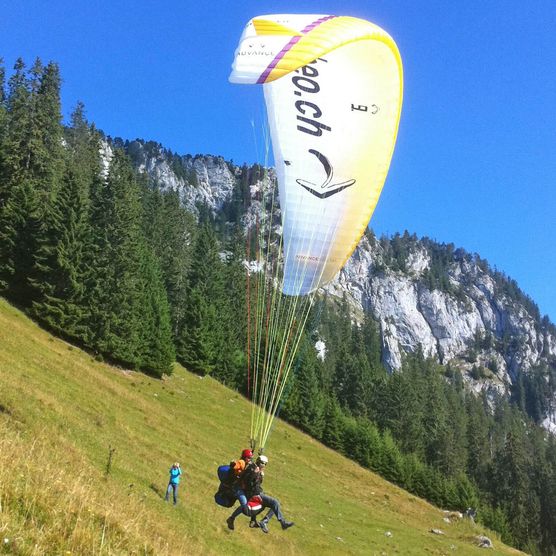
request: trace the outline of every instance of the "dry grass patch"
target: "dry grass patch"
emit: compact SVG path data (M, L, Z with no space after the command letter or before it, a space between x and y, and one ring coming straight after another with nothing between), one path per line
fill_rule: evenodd
M15 432L6 418L1 418L0 425L0 519L1 552L20 555L71 554L79 555L90 554L185 554L193 547L185 534L178 535L147 508L140 497L131 492L124 499L120 487L114 487L110 479L106 479L63 439L58 439L55 446L42 436L51 438L51 434L39 435L33 440L25 434Z

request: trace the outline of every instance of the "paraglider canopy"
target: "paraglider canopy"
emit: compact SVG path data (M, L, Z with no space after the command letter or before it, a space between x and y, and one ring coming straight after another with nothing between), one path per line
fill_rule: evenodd
M234 83L263 84L269 120L280 193L280 204L283 216L284 268L281 291L289 295L306 295L332 280L352 253L370 220L387 174L397 133L402 101L402 67L400 55L392 38L375 24L356 18L325 15L296 15L282 14L255 17L247 24L236 51L230 81Z
M266 191L270 191L270 218L261 210L261 222L257 215L255 230L270 230L257 244L265 245L266 253L259 247L256 254L258 272L253 289L254 309L248 319L248 385L253 403L251 426L251 447L264 448L291 370L317 290L334 278L351 255L367 226L379 198L391 161L401 113L403 81L401 57L391 36L373 23L352 17L325 15L274 14L255 17L245 27L235 54L230 81L234 83L263 85L278 183L282 225L280 239L272 245L274 187L266 181ZM261 183L262 204L265 208L265 183ZM251 299L249 275L247 300ZM253 365L253 381L249 375Z

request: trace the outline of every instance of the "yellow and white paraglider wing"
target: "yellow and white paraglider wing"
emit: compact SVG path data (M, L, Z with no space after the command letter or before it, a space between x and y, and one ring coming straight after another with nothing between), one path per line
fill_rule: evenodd
M356 18L319 15L271 15L254 18L246 27L237 49L230 81L240 83L261 83L264 88L279 186L283 222L284 264L283 292L290 295L305 295L332 280L354 250L372 215L387 174L396 138L402 103L402 65L398 50L392 38L376 25Z
M252 19L243 32L235 57L230 82L262 85L266 102L278 180L282 223L282 242L272 245L272 207L268 218L264 211L254 227L257 235L265 229L265 237L258 240L257 266L264 271L258 272L251 291L248 278L247 298L254 300L252 312L248 307L248 386L253 403L251 422L251 444L264 449L291 371L318 288L332 280L352 253L368 224L386 178L396 138L402 102L402 64L396 45L389 35L374 24L356 18L321 15L267 15ZM269 205L263 191L270 190L270 207L274 206L274 189L266 180L261 185L261 206ZM282 296L274 287L281 283Z

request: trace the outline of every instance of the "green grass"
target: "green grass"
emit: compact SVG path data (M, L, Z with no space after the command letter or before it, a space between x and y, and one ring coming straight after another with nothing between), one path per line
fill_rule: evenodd
M237 518L235 532L227 530L225 520L230 511L215 504L212 497L217 487L216 467L237 456L248 443L250 405L244 398L209 378L200 378L178 366L171 377L161 381L95 361L90 355L46 333L18 311L0 299L0 553L19 554L291 554L442 555L483 554L484 550L473 546L472 537L484 532L495 542L494 554L519 554L501 543L495 535L465 522L444 523L442 511L387 482L284 423L277 420L266 450L270 460L265 481L266 492L280 499L286 517L297 523L284 533L273 519L268 536L247 527L247 518ZM162 499L171 462L180 460L184 474L177 508ZM105 476L110 446L115 448L110 474ZM432 535L430 528L443 529L445 536Z

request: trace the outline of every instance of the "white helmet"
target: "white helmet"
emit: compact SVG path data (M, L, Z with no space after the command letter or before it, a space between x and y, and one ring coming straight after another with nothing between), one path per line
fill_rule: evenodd
M258 456L257 461L258 464L262 463L263 464L267 465L268 463L268 458L264 455L262 454Z

